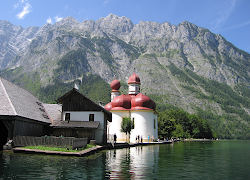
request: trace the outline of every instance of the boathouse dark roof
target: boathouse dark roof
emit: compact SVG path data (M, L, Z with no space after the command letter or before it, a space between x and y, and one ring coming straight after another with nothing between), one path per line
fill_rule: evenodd
M11 116L19 116L37 121L46 123L50 123L50 120L45 111L45 109L43 105L37 98L27 91L2 78L0 76L0 115Z

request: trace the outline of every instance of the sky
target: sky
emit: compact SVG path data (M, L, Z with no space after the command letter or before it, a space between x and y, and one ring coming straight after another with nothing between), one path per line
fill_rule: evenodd
M250 53L250 0L0 0L0 20L6 20L16 25L20 25L24 27L35 26L41 26L47 23L53 24L63 18L70 16L81 22L85 20L96 20L102 17L105 17L111 13L120 16L125 16L132 20L135 25L141 21L153 21L161 23L166 22L177 25L184 21L188 21L197 25L209 29L212 33L220 34L237 47L249 53Z

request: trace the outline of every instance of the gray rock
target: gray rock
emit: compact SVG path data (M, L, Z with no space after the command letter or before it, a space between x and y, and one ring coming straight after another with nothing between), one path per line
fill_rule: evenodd
M13 70L12 79L18 79L24 74L38 73L40 77L42 87L54 83L57 76L63 82L69 82L80 78L89 73L98 75L107 82L111 82L115 77L125 82L133 70L141 76L143 92L151 94L159 94L164 97L161 101L179 106L191 112L195 111L192 107L200 107L203 109L212 109L221 114L223 111L217 102L197 98L197 94L182 87L196 88L204 94L209 95L203 87L192 77L186 71L190 71L200 77L226 84L233 88L239 84L243 84L246 88L250 86L250 55L247 53L237 48L220 35L212 33L207 29L197 26L189 22L183 22L178 25L172 25L168 22L162 23L142 21L137 24L133 24L131 20L126 17L121 17L111 14L96 21L90 20L79 22L70 17L64 19L52 25L48 24L41 27L35 27L23 28L12 24L6 21L0 21L0 70ZM186 82L180 79L179 75L174 73L172 68L176 66L190 82ZM247 107L244 107L246 112L249 112Z

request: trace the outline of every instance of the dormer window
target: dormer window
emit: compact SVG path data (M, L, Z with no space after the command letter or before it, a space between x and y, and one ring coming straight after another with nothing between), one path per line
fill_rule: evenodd
M89 114L89 121L94 121L94 114Z

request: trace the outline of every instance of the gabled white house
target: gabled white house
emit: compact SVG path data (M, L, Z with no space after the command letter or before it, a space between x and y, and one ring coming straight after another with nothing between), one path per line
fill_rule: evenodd
M73 89L65 94L56 101L60 104L46 104L44 105L47 112L52 121L51 127L52 129L52 134L56 136L84 137L86 137L90 140L96 140L96 143L101 144L105 144L107 141L107 121L112 121L112 114L86 97L80 93L77 89L73 88Z

